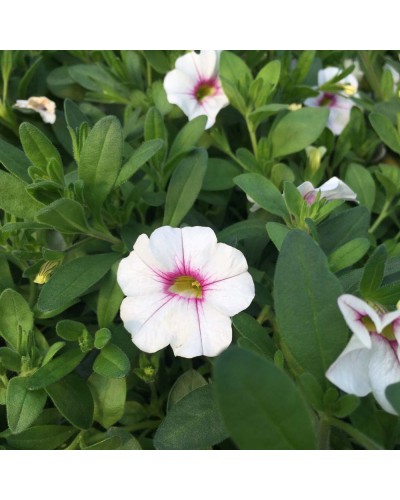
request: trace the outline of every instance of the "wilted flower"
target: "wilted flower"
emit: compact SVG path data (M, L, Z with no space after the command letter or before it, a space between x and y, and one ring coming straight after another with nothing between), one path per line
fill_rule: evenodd
M228 347L232 340L231 317L249 306L255 295L253 280L248 272L246 259L240 251L223 243L218 243L215 233L209 227L186 227L181 229L164 226L154 231L149 238L144 234L139 236L130 255L122 260L118 269L117 280L126 297L121 304L121 316L125 327L132 335L133 342L144 352L155 352L171 344L175 355L189 358L200 355L215 356Z
M399 348L400 332L400 310L384 313L378 312L362 300L352 295L345 294L339 297L338 304L346 322L353 334L345 349L327 371L326 376L329 380L343 391L361 397L365 396L372 392L377 401L385 411L396 415L395 410L387 399L385 393L387 387L392 384L400 382L400 352Z
M358 89L358 83L356 78L351 74L334 84L344 95L326 91L321 91L317 97L307 98L304 103L306 106L315 107L329 107L329 113L327 126L335 135L339 135L349 122L351 109L355 105L348 96L352 96L356 94ZM318 72L318 86L321 87L334 78L342 71L338 68L334 67L329 67Z
M35 111L39 113L43 121L46 123L54 124L56 120L56 113L55 115L56 104L51 100L46 97L31 97L27 100L17 100L13 107L19 109L27 109Z
M169 72L164 79L164 86L169 103L178 105L187 116L191 120L200 115L206 115L208 119L206 126L208 130L215 122L217 114L221 109L229 104L228 99L224 93L218 74L219 64L219 51L201 51L199 55L195 52L187 53L176 60L175 69Z
M319 192L320 194L320 199L324 198L328 201L337 200L356 201L357 195L351 188L337 177L333 177L316 189L311 182L307 181L298 186L298 189L308 205L311 205L315 200Z

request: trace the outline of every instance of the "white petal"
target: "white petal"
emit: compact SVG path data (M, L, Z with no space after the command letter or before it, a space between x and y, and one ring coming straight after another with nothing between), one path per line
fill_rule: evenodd
M56 116L55 112L53 112L45 110L40 110L38 111L44 123L47 123L54 124L56 120Z
M321 96L321 92L318 96L305 99L304 104L305 106L312 107L319 107L319 100Z
M196 227L184 227L181 232L183 255L183 265L186 273L190 275L190 270L202 274L205 265L213 255L217 249L217 238L214 231L208 227L194 226Z
M336 77L341 71L339 68L335 67L327 67L327 68L319 70L318 75L318 86L321 86Z
M177 300L174 296L168 296L164 294L154 294L145 296L127 297L122 301L120 313L125 329L132 334L132 342L144 352L153 353L165 347L170 343L171 333L168 329L166 318L170 318Z
M153 254L152 249L150 245L150 240L144 233L138 237L133 247L134 251L147 266L156 273L161 274L169 271L169 266L164 266L161 261L157 260L156 256Z
M207 97L199 103L202 108L207 116L208 120L205 128L207 129L214 125L216 117L220 110L229 104L229 101L226 96L222 93Z
M390 312L383 315L381 319L381 329L379 333L387 326L393 323L393 327L394 331L395 334L399 332L400 328L400 310L397 310Z
M218 68L219 56L218 51L212 50L204 50L200 52L199 59L200 72L204 79L210 79L217 76Z
M346 184L337 177L333 177L318 188L321 191L322 195L321 197L325 198L328 200L333 200L338 199L342 200L355 201L358 195Z
M223 243L218 243L215 252L205 264L203 270L204 273L207 278L207 284L210 284L218 280L229 278L239 275L247 271L248 267L247 262L242 252L230 246Z
M327 126L332 132L335 135L340 135L349 122L350 120L351 108L353 104L351 103L350 99L342 98L338 95L337 100L342 99L349 101L352 105L350 107L338 106L331 107L329 111L329 115L328 119Z
M197 300L183 300L178 301L177 306L174 310L174 317L170 319L171 325L171 330L172 334L171 341L171 346L174 352L175 356L190 358L203 355L203 351L202 340L200 332L200 327L197 310Z
M183 269L183 253L181 229L168 226L164 226L155 230L150 237L150 250L157 261L161 264L162 268L169 272L175 271L179 269Z
M202 345L203 353L206 356L213 357L218 355L229 346L232 341L232 328L229 316L222 314L205 301L201 302L197 301L197 309L200 328L201 341Z
M159 274L145 263L139 256L137 252L132 251L127 258L122 259L119 265L117 273L117 281L123 292L127 296L139 296L148 294L161 293L163 290L163 284Z
M13 107L20 109L24 109L29 108L28 101L29 100L17 100Z
M306 181L297 187L297 188L302 196L304 199L306 195L314 191L315 189L312 183L308 181Z
M372 337L372 342L371 357L369 367L369 374L372 391L375 398L384 410L390 413L397 414L394 409L385 396L385 391L388 386L397 382L400 382L400 363L389 341L380 335L374 334Z
M191 119L193 118L193 114L199 109L199 105L195 97L194 92L197 82L188 75L178 70L168 72L164 80L164 88L166 92L168 101L172 104L178 105L186 115Z
M370 334L366 326L361 321L364 316L368 316L375 325L376 331L380 331L381 323L379 316L366 302L350 294L343 294L338 299L338 305L349 328L358 337L365 347L370 348L371 346L371 341Z
M344 78L340 80L340 83L345 84L346 84L353 86L357 91L358 89L358 81L356 77L352 74L349 74Z
M204 300L214 308L228 316L232 316L247 308L251 303L255 295L255 289L253 280L251 276L247 271L234 277L217 281L212 284L205 287L204 290Z
M371 388L369 379L368 370L371 353L370 349L366 348L356 335L353 335L345 349L327 371L326 376L331 382L345 392L361 397L365 396L371 392Z
M201 55L194 52L191 52L180 57L176 60L175 67L179 70L186 74L193 80L198 82L209 79L216 75L216 69L217 57L215 51L206 51L206 53Z

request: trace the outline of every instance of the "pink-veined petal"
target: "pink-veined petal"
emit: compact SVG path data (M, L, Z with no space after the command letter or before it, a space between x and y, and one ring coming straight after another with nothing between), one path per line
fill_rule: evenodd
M232 329L230 317L214 309L207 301L196 302L199 324L199 328L203 353L206 356L213 357L218 355L229 346L232 340Z
M341 107L335 106L330 108L327 126L332 132L335 135L340 135L349 122L350 120L351 107Z
M203 268L204 274L207 278L207 283L208 285L218 280L233 277L247 271L248 267L247 262L242 252L230 246L223 243L218 243L215 251Z
M220 110L229 104L229 101L224 93L220 93L220 94L208 97L203 100L200 104L208 118L208 120L205 128L207 129L214 125L217 116Z
M338 299L338 305L349 328L358 337L365 347L370 348L371 346L371 340L369 331L365 325L361 321L364 316L368 316L375 325L376 331L380 331L381 323L379 316L366 302L350 294L343 294Z
M168 226L164 226L155 230L150 237L150 248L152 253L155 258L162 266L162 268L169 272L177 271L175 270L184 268L182 267L183 261L183 253L181 229Z
M157 293L161 293L163 289L163 284L161 279L156 270L148 266L139 256L137 252L132 251L127 258L122 259L119 265L117 273L117 281L123 292L127 296L138 296Z
M212 50L202 50L199 55L198 62L199 60L200 73L204 79L210 79L217 76L218 71L219 57L218 51Z
M229 316L232 316L246 309L251 303L255 295L255 289L253 280L251 276L247 271L234 277L217 281L210 285L205 287L204 293L205 301L217 310Z
M163 294L153 294L144 296L132 297L127 297L122 301L120 313L125 329L132 334L132 340L136 346L145 352L152 353L157 351L167 346L170 342L171 334L166 327L166 318L171 317L177 298Z
M176 60L175 65L176 69L179 70L189 76L193 81L198 82L204 79L201 69L201 62L199 54L198 54L193 51L192 52L185 54L181 56Z
M386 398L385 391L388 386L395 383L400 382L400 363L395 351L392 347L390 342L382 336L377 334L372 334L372 340L371 357L369 365L369 373L370 383L374 397L384 410L392 414L397 414L392 406Z
M203 355L203 349L197 310L197 302L194 300L183 300L178 301L177 306L174 310L174 318L171 318L171 346L174 352L175 356L190 358Z
M326 377L335 385L345 392L361 397L365 396L371 392L371 387L368 373L371 350L365 347L365 346L356 335L353 335L345 349L331 366L326 373Z
M194 226L196 227L186 227L181 230L183 257L185 269L195 271L200 274L203 274L203 268L217 249L217 238L214 231L210 228L206 227Z

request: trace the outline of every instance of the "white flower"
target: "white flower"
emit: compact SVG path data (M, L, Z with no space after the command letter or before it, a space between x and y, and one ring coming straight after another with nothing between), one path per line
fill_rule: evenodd
M320 199L324 198L328 201L337 200L356 201L357 195L351 188L337 177L333 177L316 189L311 182L307 181L298 186L298 189L308 205L311 205L316 199L318 192L321 192Z
M324 198L328 201L337 200L352 201L356 201L357 195L351 188L337 177L333 177L319 187L315 188L311 182L307 181L297 187L305 201L310 205L314 202L319 192L321 192L320 199ZM261 208L252 198L247 195L248 201L255 204L250 208L250 212L254 212Z
M46 123L54 124L56 120L56 114L55 112L56 108L56 104L51 100L46 97L36 97L32 96L27 100L17 100L13 107L19 109L27 109L35 111L39 113L43 121Z
M249 306L255 295L254 283L249 273L246 260L240 251L223 243L218 243L215 233L209 227L186 227L182 229L165 226L154 231L149 238L144 234L139 236L130 255L122 260L118 269L117 280L126 297L121 304L121 316L125 327L132 335L133 342L144 352L155 352L171 344L175 355L189 358L202 355L215 356L228 347L232 339L231 316L235 315Z
M372 393L382 408L389 413L396 414L395 410L387 399L385 393L386 388L390 385L400 381L400 352L399 348L400 332L400 310L383 314L376 311L364 301L354 296L346 294L339 297L338 304L346 322L353 334L348 344L337 360L333 363L326 373L326 377L334 384L345 392L362 397Z
M348 96L355 95L358 89L358 83L356 78L351 74L334 84L342 87L342 92L346 95L342 95L330 92L322 91L317 97L307 98L304 103L306 106L315 107L329 107L329 112L327 126L335 135L339 135L347 125L350 119L351 108L355 105ZM341 70L335 67L329 67L318 72L318 86L321 87L339 74Z
M395 69L390 64L386 63L383 67L383 70L388 70L392 74L393 82L393 91L395 92L397 88L397 86L400 80L400 76L399 72Z
M224 93L218 74L219 64L219 51L212 51L201 51L199 55L195 52L187 53L176 60L175 69L169 72L164 79L164 86L167 96L168 102L178 105L187 116L191 120L200 115L206 115L208 119L206 125L206 129L210 128L215 122L217 114L221 109L229 104L228 99Z

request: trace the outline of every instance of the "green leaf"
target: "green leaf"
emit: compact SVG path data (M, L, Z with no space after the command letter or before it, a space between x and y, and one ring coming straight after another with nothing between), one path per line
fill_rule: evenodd
M322 249L328 254L355 238L368 238L368 232L370 220L370 214L367 208L360 206L343 211L331 217L322 223L318 225L319 242Z
M349 166L346 172L345 181L349 186L357 195L357 200L371 211L375 201L376 190L375 183L370 172L364 167L358 164L352 163Z
M275 115L281 111L289 109L287 104L270 103L272 104L267 104L259 107L249 114L249 118L254 124L256 126L271 116Z
M42 360L42 366L46 365L47 363L51 361L54 357L66 344L66 342L61 341L57 342L56 342L50 346Z
M60 413L73 425L81 429L89 429L93 421L94 405L93 398L87 384L82 378L75 374L70 374L59 381L47 386L46 391L49 396Z
M201 115L191 120L184 126L181 129L176 136L170 148L169 154L168 161L172 161L178 156L186 153L190 151L198 142L202 136L204 132L207 120L207 116Z
M17 352L10 348L6 347L0 347L0 366L2 366L8 370L16 372L20 372L21 366L21 356Z
M31 179L28 173L28 168L31 164L29 160L21 150L4 141L0 137L0 161L10 173L27 183L31 183Z
M71 99L65 99L64 104L64 109L66 124L70 127L75 131L81 127L82 123L88 123L88 119L81 111L77 104L75 104Z
M208 384L204 378L200 373L195 370L191 369L183 373L176 381L172 387L169 393L167 405L167 409L169 412L171 408L187 395L194 390Z
M30 309L28 304L20 294L11 289L6 289L0 296L0 334L4 339L14 350L18 351L20 347L20 332L25 335L28 335L33 328L33 314Z
M149 109L146 115L144 127L144 135L145 141L151 141L149 140L159 139L163 140L163 145L161 149L152 157L152 163L159 169L163 163L165 159L168 146L168 134L161 113L154 107Z
M340 282L329 270L326 256L309 235L299 230L293 230L288 234L283 243L276 267L274 286L274 290L276 317L279 324L282 346L286 348L302 370L310 372L321 383L326 384L325 373L329 367L337 358L345 346L347 339L347 328L337 305L337 299L342 292Z
M171 450L181 450L206 449L224 440L227 436L225 429L220 416L214 399L211 385L207 385L196 389L188 394L173 406L157 430L154 439L154 445L156 449Z
M60 425L42 425L38 426L32 427L16 435L11 435L7 437L7 441L10 446L15 449L26 450L54 450L71 438L77 431L73 427Z
M37 128L28 122L21 123L21 125L19 130L20 138L25 154L29 158L33 165L40 169L46 175L48 165L52 159L55 161L58 166L62 168L62 161L59 153L49 139Z
M65 319L67 320L62 320L57 323L56 328L57 335L61 338L68 341L78 341L79 337L87 331L86 327L83 323L72 320Z
M140 450L142 449L137 439L133 437L130 433L121 428L117 427L111 427L106 434L112 437L119 437L121 440L121 444L118 449L123 450Z
M6 403L7 407L7 416L8 426L14 434L20 433L29 427L41 413L45 405L47 397L45 391L41 390L33 391L28 391L27 384L28 379L25 377L14 377L9 382L7 386L7 399Z
M45 365L38 369L28 380L28 390L34 390L44 388L58 381L74 370L86 355L78 348L74 348L53 359Z
M83 207L77 202L71 199L63 198L55 201L37 212L36 219L41 223L46 224L61 232L66 234L87 233L89 229Z
M124 295L117 281L117 276L118 262L115 262L112 266L103 281L98 294L97 307L97 319L100 327L110 327L112 324L115 317L119 310Z
M197 149L179 162L172 175L168 188L165 206L164 220L163 225L178 226L193 205L201 189L203 180L207 167L207 152L203 149Z
M246 313L240 313L232 318L233 325L240 334L242 338L249 342L256 348L257 352L266 356L272 359L276 350L276 348L269 334L271 331L261 326L253 317Z
M121 438L118 436L112 436L101 440L96 443L92 444L93 445L83 447L82 449L87 450L117 450L121 448L122 442Z
M107 328L101 328L95 333L94 346L95 348L99 349L103 349L108 343L111 340L112 336L111 331Z
M368 298L369 294L378 290L382 282L384 275L386 261L388 257L386 247L382 244L375 249L368 260L364 268L360 284L360 292L363 297Z
M44 205L32 197L26 190L27 184L13 175L0 170L0 209L1 209L10 214L23 219L33 220L37 211Z
M161 149L164 143L161 139L152 139L154 140L149 140L140 145L139 147L122 167L116 180L115 187L118 187L127 181L149 160Z
M121 419L124 413L126 394L126 382L124 378L117 379L104 377L93 372L89 379L89 386L92 392L95 405L95 410L94 419L105 428L112 426Z
M50 279L42 288L38 299L37 306L41 311L51 311L70 304L75 299L83 294L103 277L113 264L119 257L117 254L99 254L80 257L57 268Z
M108 343L100 352L95 361L93 367L94 372L105 377L114 378L121 378L127 375L130 370L130 361L124 352L116 345Z
M373 112L374 113L370 113L369 118L371 124L375 131L383 142L391 149L396 152L400 154L400 134L393 124L391 120L386 116L382 114Z
M327 122L329 110L324 108L304 108L289 113L282 118L271 133L270 137L272 145L272 150L274 158L288 155L302 150L316 141L323 131Z
M226 190L235 186L233 178L240 174L240 169L234 164L226 160L218 158L209 158L208 160L207 169L203 181L202 190L211 191L217 191Z
M274 185L272 182L260 174L252 173L242 174L234 178L234 182L252 199L265 210L273 214L283 217L288 217L288 212L282 194Z
M397 382L386 387L385 394L388 400L398 414L400 414L400 382Z
M234 246L240 241L250 238L254 238L261 237L268 238L265 229L265 224L263 221L255 219L251 219L249 220L241 221L231 225L227 227L218 233L218 241Z
M271 240L279 251L280 251L282 245L285 238L290 231L290 228L280 223L272 222L268 222L266 225L267 232Z
M368 251L370 246L370 240L366 238L355 238L338 248L328 256L328 261L331 271L335 273L344 269L354 264L360 260Z
M123 141L121 125L118 119L112 116L108 116L98 121L93 128L86 139L81 151L78 172L79 176L84 182L84 193L85 199L89 206L99 210L102 205L114 186L120 171L122 159L122 145Z
M152 67L160 74L164 74L171 69L171 65L165 51L159 50L144 50L143 54Z
M273 362L249 351L232 346L217 359L214 368L214 385L218 403L224 422L232 438L241 449L295 449L300 450L316 448L316 440L310 412L294 383L287 374L275 366Z

